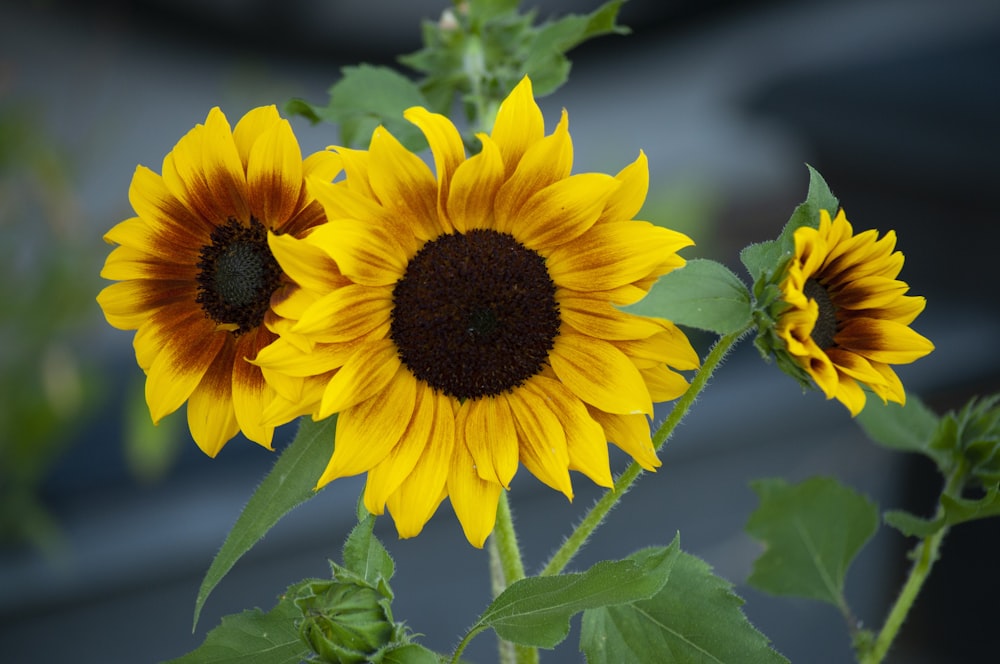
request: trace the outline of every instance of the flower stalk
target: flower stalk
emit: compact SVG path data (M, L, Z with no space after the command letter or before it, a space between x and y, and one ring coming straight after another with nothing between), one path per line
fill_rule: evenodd
M641 474L643 469L634 460L616 480L612 489L599 499L562 545L552 556L541 572L540 576L556 575L562 572L604 520L611 510ZM748 327L721 337L710 350L687 390L675 403L670 413L651 438L654 447L659 450L686 415L696 399L729 352L750 328Z

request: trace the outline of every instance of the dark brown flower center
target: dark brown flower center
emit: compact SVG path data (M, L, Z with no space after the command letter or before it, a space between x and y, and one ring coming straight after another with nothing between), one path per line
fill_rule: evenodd
M201 247L199 264L197 300L208 316L219 324L236 326L234 334L239 335L258 327L262 322L270 304L271 295L280 284L282 273L267 244L267 229L253 217L248 226L232 218L216 227L211 235L211 244Z
M559 331L560 316L553 283L541 255L518 242L511 235L490 230L474 230L467 233L445 234L425 244L410 261L404 275L394 286L390 334L406 367L418 378L440 391L461 400L498 395L512 390L542 370Z
M805 283L803 291L807 298L815 300L818 306L818 315L816 323L811 334L812 338L819 348L823 349L832 348L835 344L834 338L837 331L837 308L832 301L828 289L815 279L810 278Z

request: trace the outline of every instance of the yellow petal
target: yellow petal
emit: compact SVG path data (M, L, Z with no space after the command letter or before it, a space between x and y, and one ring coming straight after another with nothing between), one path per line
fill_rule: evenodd
M333 289L347 282L334 261L323 249L306 240L301 240L289 235L279 235L268 233L268 244L272 254L285 274L304 288L322 293Z
M422 159L402 146L392 134L380 126L373 134L369 150L371 161L369 176L373 192L382 205L407 226L410 233L423 240L428 240L450 230L444 226L437 212L437 183L432 173Z
M149 369L145 389L146 400L154 423L176 410L191 394L215 359L224 344L231 341L227 332L212 332L212 324L198 311L192 311L186 315L169 321L164 327L159 336L164 345L156 356Z
M510 211L512 218L507 224L503 219L501 210L497 210L497 228L510 228L514 236L527 247L540 251L544 251L575 239L581 235L595 223L604 206L608 194L619 185L617 180L604 174L590 173L572 176L558 181L537 192L519 209Z
M99 275L105 279L120 281L124 280L143 279L188 282L194 282L199 270L193 263L181 263L163 260L144 251L127 246L118 246L109 254Z
M195 287L189 282L167 282L144 280L130 280L111 284L103 289L98 295L97 300L102 309L109 324L119 329L131 330L137 329L144 324L161 308L173 305L178 311L191 310L203 314L201 308L194 303Z
M572 144L568 131L568 119L564 110L562 118L554 133L529 146L522 156L513 173L509 175L507 180L498 190L495 203L497 230L510 233L518 222L524 223L520 211L528 199L547 187L569 176L572 165ZM505 172L510 173L510 164L505 153Z
M325 250L336 261L341 273L356 283L368 286L386 286L395 284L403 275L409 258L406 251L401 247L391 229L352 219L340 219L314 228L307 239L310 243Z
M596 338L612 340L641 339L660 333L663 328L651 319L625 313L614 307L606 300L578 296L562 289L557 295L560 315L563 321L580 332Z
M233 131L233 138L243 165L249 164L251 151L256 140L280 122L281 118L275 105L268 105L251 109L238 121Z
M621 185L611 193L605 204L605 208L600 217L599 222L633 220L643 206L648 190L649 181L648 166L648 161L645 153L640 151L638 158L631 164L623 169L615 176Z
M672 400L678 398L686 392L689 386L688 382L684 377L665 366L662 365L643 369L640 372L649 391L652 400L657 403Z
M836 334L835 341L838 345L870 360L888 364L908 364L928 354L934 349L933 343L907 326L894 321L855 317L845 321Z
M634 458L639 465L648 471L653 471L661 465L651 440L649 422L648 418L644 415L621 415L606 413L592 407L588 407L591 416L600 423L608 440Z
M484 134L477 134L482 144L482 150L459 166L454 173L447 203L447 216L457 231L464 233L474 229L493 227L493 212L496 193L504 178L504 168L503 161L496 143Z
M328 343L349 341L364 335L376 327L388 321L392 311L392 291L387 288L374 288L357 285L349 285L335 290L325 295L309 308L293 328L295 333L311 336L315 340Z
M527 469L540 480L552 488L563 493L572 501L573 493L568 469L569 463L569 456L566 444L566 435L562 424L551 408L546 398L528 387L527 383L507 396L516 423L520 442L520 459Z
M387 506L394 519L399 536L405 538L416 536L433 514L446 495L446 484L455 446L455 417L451 397L431 391L431 400L434 404L433 422L427 445L413 470L396 491L387 499Z
M852 417L858 415L864 407L866 402L866 397L865 393L858 383L846 375L842 375L839 380L835 395L837 399L849 410Z
M391 382L401 364L395 345L390 339L380 339L363 343L340 369L327 386L318 413L319 418L324 418L355 405L376 395Z
M494 527L499 499L502 488L498 482L484 480L477 471L477 465L467 448L461 444L456 444L454 457L451 462L447 483L448 492L452 506L468 541L477 548L481 548Z
M404 111L404 117L420 128L426 137L433 156L438 183L437 206L439 216L447 217L447 203L453 175L465 158L464 145L460 134L454 124L444 115L432 113L421 107L414 107ZM446 223L443 227L449 227Z
M145 167L138 166L133 175L129 190L129 200L138 217L127 220L114 227L104 237L105 241L141 249L155 256L178 262L196 263L201 247L210 242L210 235L215 226L182 202L179 198L169 191L162 177Z
M415 385L415 403L410 421L399 440L388 454L368 472L364 495L365 506L372 514L382 514L389 496L397 490L402 483L410 474L426 448L431 435L435 419L435 402L432 391L426 384L418 383L407 375L407 379ZM404 368L399 371L409 374Z
M501 104L498 110L491 137L499 146L504 163L506 175L510 175L528 148L544 136L544 119L541 111L533 97L531 82L526 75Z
M596 224L576 240L554 248L547 258L547 266L552 279L558 286L581 291L607 290L630 283L646 276L662 261L664 255L674 253L684 247L693 244L689 237L682 234L644 222L633 221L629 222Z
M288 120L281 120L257 138L251 150L247 170L247 178L251 213L269 229L280 230L292 216L299 202L303 186L303 171L301 151Z
M641 413L652 415L652 401L639 371L627 356L608 342L578 334L559 334L549 357L552 368L564 384L583 401L607 412L620 414Z
M368 471L386 458L403 434L414 413L417 384L402 367L396 376L382 392L347 408L340 413L336 426L336 446L328 464L317 484L318 488L337 478L356 475Z
M232 369L234 358L234 345L228 344L218 355L198 385L190 395L187 405L187 420L192 437L201 450L210 457L214 458L228 441L238 433L239 425L233 408L232 391Z
M272 449L271 443L275 425L264 423L262 416L266 408L275 395L274 388L267 384L259 367L251 364L247 360L255 357L260 349L269 344L275 337L263 328L242 335L236 342L236 356L230 368L233 386L232 393L233 407L241 430L248 439L259 444L268 449Z
M584 404L559 381L535 375L528 384L541 396L548 401L565 429L569 464L569 469L582 472L598 485L609 488L613 486L613 480L611 476L607 442L602 426L592 418Z
M475 468L483 480L500 484L507 489L518 468L518 437L512 414L506 396L480 398L467 401L462 405L458 421L462 428L460 437L475 462Z

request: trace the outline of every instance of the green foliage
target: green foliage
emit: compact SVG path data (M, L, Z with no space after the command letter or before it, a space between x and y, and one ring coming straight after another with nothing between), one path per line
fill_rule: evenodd
M419 105L449 116L458 98L473 126L464 136L467 145L475 145L474 132L490 129L500 102L526 74L531 78L536 97L551 93L567 80L571 65L565 53L590 38L612 33L623 34L628 30L615 22L623 0L612 0L585 15L569 15L535 26L535 12L519 13L517 1L487 0L462 4L446 12L438 22L425 22L422 29L423 46L419 51L399 58L400 63L424 75L416 82L388 67L361 66L343 68L343 78L330 88L329 104L318 107L298 98L285 107L288 113L302 115L314 122L325 121L340 125L342 143L348 146L365 145L373 129L381 123L406 146L415 151L427 145L419 131L401 118L404 109Z
M846 573L855 556L876 531L879 521L878 508L871 500L831 478L816 477L794 485L779 479L758 480L751 485L760 499L760 505L751 515L746 526L747 532L764 543L767 550L756 560L748 582L754 587L771 594L796 596L828 602L842 609L846 607L843 592Z
M650 597L662 588L679 553L679 536L669 546L646 549L624 560L599 562L585 572L522 579L512 584L493 601L466 636L465 642L487 628L493 628L502 639L525 646L553 648L565 638L570 629L569 621L572 616L587 609L635 601Z
M380 124L384 125L394 136L410 149L418 150L426 146L422 133L412 124L404 120L403 111L413 106L427 106L427 101L419 87L409 79L389 67L363 65L343 67L341 79L329 89L329 103L324 107L313 106L300 99L292 100L286 107L286 112L303 115L314 122L325 121L339 126L342 143L347 146L366 146L375 128Z
M1000 515L1000 488L993 486L981 498L967 499L945 494L941 496L939 514L933 519L923 519L903 510L889 511L884 516L886 523L901 531L904 535L924 538L929 537L946 527L966 522Z
M628 312L641 315L664 317L678 324L709 331L722 335L744 330L751 320L751 310L750 295L742 281L722 264L706 259L691 259L684 267L660 277L647 296L635 304L624 308Z
M802 226L818 227L820 219L820 210L827 210L833 217L839 208L839 203L818 171L807 165L809 173L809 184L806 200L796 207L777 239L750 245L741 251L740 258L753 280L753 318L758 332L754 343L763 358L767 360L774 356L780 369L797 380L805 390L814 387L811 378L784 350L784 342L775 333L775 325L780 315L787 307L783 300L780 285L784 278L787 266L794 254L794 231Z
M713 574L706 562L682 551L677 558L666 584L651 598L586 610L582 623L581 648L590 664L614 664L625 661L640 664L679 664L709 662L741 664L770 664L788 661L770 647L767 638L750 624L741 610L743 600L732 592L731 584Z
M193 627L196 627L202 608L210 593L240 558L257 542L290 510L316 495L315 484L332 453L336 416L316 423L306 418L300 418L300 427L295 438L279 457L273 468L251 497L210 566L200 586L195 606Z
M905 406L893 403L884 404L878 399L868 399L866 406L855 419L872 441L889 448L900 451L920 453L929 457L937 463L939 467L947 467L950 455L947 450L931 446L940 424L939 419L920 399L913 395L908 395Z
M184 656L171 660L169 664L297 664L310 656L311 650L300 638L296 624L302 614L290 598L295 596L300 588L310 583L305 581L291 587L274 608L265 614L259 609L246 610L241 613L223 617L220 625L210 631L200 647Z

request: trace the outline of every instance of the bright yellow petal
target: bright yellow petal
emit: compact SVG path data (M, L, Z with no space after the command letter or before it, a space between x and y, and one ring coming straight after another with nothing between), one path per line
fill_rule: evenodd
M446 484L455 448L455 416L451 397L431 391L431 400L434 404L433 423L427 445L413 470L397 490L387 499L387 505L396 525L400 538L409 538L417 535L439 506L446 494Z
M866 403L866 397L865 393L858 383L851 378L845 375L840 377L835 396L850 412L852 417L858 415L864 407Z
M303 186L303 168L301 151L288 120L281 120L257 138L251 150L247 171L251 213L267 228L278 230L291 218L299 202Z
M274 390L265 380L260 368L249 363L258 353L260 349L268 345L275 337L265 329L258 329L241 336L236 342L236 355L230 369L232 383L233 407L241 430L248 439L270 450L275 425L264 423L262 416L269 403L274 397Z
M362 336L376 327L389 321L392 310L392 291L387 288L373 288L356 285L349 285L334 290L321 298L308 309L293 328L294 333L306 335L319 342L345 342Z
M592 417L602 425L606 438L611 442L634 458L639 465L648 471L653 471L661 465L651 441L649 421L645 415L620 415L607 413L590 407L588 409Z
M598 485L609 488L613 486L613 480L611 475L607 441L602 426L591 417L584 403L558 381L540 376L536 376L529 381L530 386L549 402L565 430L569 463L569 469L582 472Z
M396 217L409 226L409 232L426 241L451 229L443 225L437 213L437 183L435 177L421 158L404 148L391 133L380 127L373 134L369 150L371 161L369 176L372 189L382 206L392 211Z
M412 471L426 448L431 435L435 417L435 402L432 390L426 385L408 378L415 386L415 403L410 421L399 441L385 457L368 472L364 495L365 506L372 514L382 514L389 496L395 492Z
M454 173L447 203L447 215L456 230L463 233L475 229L493 227L493 210L496 193L504 178L504 168L503 161L496 143L484 134L477 135L482 143L482 150L459 166Z
M420 128L426 137L433 156L438 184L438 194L437 198L438 214L447 217L447 204L452 177L456 170L465 160L465 151L461 136L454 124L444 115L432 113L421 107L414 107L404 111L404 117Z
M214 227L210 222L186 205L169 191L162 177L144 166L137 166L129 188L129 200L138 217L121 222L104 236L105 241L141 249L155 256L178 262L196 263L200 248L209 242L209 237Z
M551 277L558 286L580 291L607 290L630 283L646 276L662 261L664 255L673 253L693 243L689 238L682 234L644 222L629 222L596 224L574 241L555 247L547 257L547 264Z
M533 96L531 82L526 75L500 105L492 132L491 137L499 146L505 166L506 176L510 175L528 148L544 136L544 118Z
M189 397L187 404L187 420L192 437L201 450L210 457L214 458L228 441L238 433L239 425L233 408L231 371L233 366L235 345L229 343L216 357L212 365Z
M391 382L401 364L395 345L390 339L380 339L363 343L340 369L327 386L318 413L318 418L324 418L369 399L377 394Z
M689 386L687 379L665 366L661 365L654 367L642 369L641 374L648 389L653 402L660 402L672 400L678 398L686 392Z
M452 506L458 518L467 539L474 547L481 548L494 527L499 499L502 488L498 482L484 480L478 472L477 465L466 447L457 443L454 456L451 462L447 483L448 492Z
M520 213L527 201L538 192L568 177L572 166L572 144L568 131L568 118L564 110L560 123L553 134L542 139L531 145L520 158L513 173L509 175L507 180L498 190L495 203L496 229L502 232L511 232L526 217ZM510 173L510 164L505 153L505 172ZM504 150L498 139L498 145Z
M140 279L187 282L193 282L197 277L198 269L194 264L166 261L153 256L141 250L126 246L117 246L108 256L100 273L101 278L117 281Z
M190 282L165 282L145 280L128 280L107 285L98 295L97 300L102 309L109 324L119 329L130 330L137 329L148 321L156 310L172 305L182 311L187 309L196 310L201 314L201 309L194 303L195 289Z
M636 217L643 205L647 194L649 185L648 162L645 153L640 151L638 158L631 164L623 169L615 176L621 186L614 190L606 201L605 208L600 217L599 222L631 220Z
M580 297L567 291L563 290L557 293L560 315L563 321L582 333L601 339L613 340L641 339L660 333L663 328L651 319L625 313L614 307L608 301L586 297Z
M281 118L275 105L268 105L251 109L238 121L233 131L233 138L243 165L249 164L251 151L256 140L280 122Z
M855 317L848 320L841 326L835 337L835 343L872 361L890 364L905 364L910 363L930 353L934 348L933 343L907 326L894 321Z
M366 222L350 219L341 219L317 227L309 234L308 241L314 245L323 249L336 261L341 273L356 283L368 286L385 286L395 284L405 272L408 256L396 240L391 229L371 225Z
M195 389L229 337L227 332L212 332L212 325L200 311L192 311L184 316L179 316L165 326L159 336L164 345L149 368L145 389L146 400L154 423L178 409Z
M340 413L336 426L335 448L327 467L317 483L317 489L339 477L351 476L366 472L384 460L403 435L414 413L417 383L402 367L384 390L372 397L348 407Z
M511 393L507 398L516 423L520 442L520 459L527 469L540 480L552 488L563 493L572 501L573 492L568 468L569 462L565 431L562 424L550 405L545 396L530 388L527 383Z
M505 224L498 209L497 228L506 226L512 229L512 234L525 246L542 252L575 239L584 233L595 223L603 208L608 195L619 185L617 180L604 174L590 173L572 176L558 181L537 192L518 209L510 212L513 216L509 223Z
M649 393L639 371L627 356L608 342L578 334L559 334L549 357L552 368L564 384L583 401L607 412L620 414L641 413L652 415L653 409Z
M272 254L285 274L302 287L313 291L326 292L347 283L333 259L321 248L306 240L301 240L289 235L268 234L268 244Z
M475 462L475 468L484 481L497 482L507 489L518 468L518 438L512 412L505 396L479 398L467 401L462 405L458 421L464 427L459 433L461 438Z

